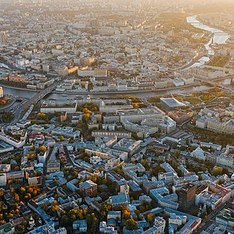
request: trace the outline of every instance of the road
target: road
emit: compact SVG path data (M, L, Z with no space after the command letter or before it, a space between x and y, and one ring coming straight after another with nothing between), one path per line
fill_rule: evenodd
M9 98L9 102L4 106L0 107L0 112L4 111L5 110L9 110L9 108L11 108L14 104L16 101L16 97L12 96L10 97Z
M25 100L13 109L12 111L14 115L14 119L13 120L9 125L13 125L15 124L20 120L22 116L27 110L31 105L35 105L36 104L47 95L53 91L62 81L57 81L59 82L56 82L50 86L43 90L42 90L39 92L34 96L30 99L29 100Z
M205 83L211 86L217 86L227 91L231 94L234 94L234 90L232 87L228 87L220 84L217 84L217 80L219 81L224 80L228 78L233 78L233 76L230 76L226 77L221 77L208 80L207 81L207 77L197 77L195 78L196 82L192 84L182 86L165 88L161 89L157 89L153 87L149 90L134 90L134 92L128 91L130 90L119 92L91 92L88 94L97 95L113 95L124 94L128 95L132 94L136 95L142 93L147 93L151 92L151 93L163 91L181 90L182 89L190 88L202 83ZM38 92L30 99L29 100L25 100L20 104L14 107L12 111L15 117L13 121L9 124L14 124L18 122L23 114L24 114L31 105L35 105L36 104L47 95L53 91L62 81L61 79L45 89ZM150 106L152 105L145 99L142 99L144 103ZM76 93L71 93L75 96Z
M170 69L170 71L186 70L187 69L191 67L196 63L200 61L199 60L203 57L207 56L205 52L200 52L196 54L190 61L179 68Z
M202 231L207 229L214 221L215 220L213 220L218 213L227 206L228 203L231 199L230 200L223 204L215 210L208 215L208 216L202 223L198 229L195 233L196 234L200 234Z
M207 77L196 77L195 80L198 81L205 83L206 83L212 86L219 87L224 90L231 94L234 94L234 88L232 87L223 85L218 83L218 81L220 81L230 78L234 79L234 74L233 76L223 77L222 77L211 79L208 80Z

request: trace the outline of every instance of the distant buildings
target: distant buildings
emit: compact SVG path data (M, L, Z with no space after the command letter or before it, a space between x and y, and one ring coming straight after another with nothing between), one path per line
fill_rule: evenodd
M219 165L227 167L232 168L234 167L234 147L230 146L226 146L226 149L224 149L224 153L223 151L218 157L217 156L216 163Z
M199 128L206 129L216 132L221 133L234 135L234 121L232 117L234 111L233 110L233 106L230 106L229 111L226 111L229 109L213 109L215 110L205 108L200 111L197 118L196 122L196 126Z
M4 95L4 92L3 87L0 87L0 97L1 99Z
M72 113L76 113L77 108L77 104L76 102L72 103L57 103L50 101L51 102L44 101L41 106L40 112L44 113L48 113L63 112Z

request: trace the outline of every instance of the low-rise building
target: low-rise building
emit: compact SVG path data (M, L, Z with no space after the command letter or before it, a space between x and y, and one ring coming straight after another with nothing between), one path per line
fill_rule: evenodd
M73 230L73 233L77 234L82 233L86 233L88 229L87 222L87 220L77 220L73 222L72 226Z

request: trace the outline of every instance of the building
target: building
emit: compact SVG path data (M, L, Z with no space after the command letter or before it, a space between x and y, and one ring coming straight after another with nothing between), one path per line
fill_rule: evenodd
M191 154L192 157L202 160L206 160L205 152L199 147L197 147Z
M234 147L232 146L227 145L225 149L224 148L224 152L219 155L216 160L216 163L220 165L232 168L234 167Z
M80 183L79 186L80 191L84 193L86 195L90 195L94 193L96 190L97 192L97 184L90 180L87 180L87 181Z
M168 208L165 208L165 212L170 216L172 222L171 225L174 223L174 226L175 224L178 228L178 224L182 224L180 229L178 232L178 233L183 234L191 234L195 232L197 230L201 223L202 219L179 211ZM183 221L187 220L186 221L186 222Z
M136 141L132 139L124 138L123 138L117 142L113 147L115 149L123 151L128 152L129 156L132 156L140 147L140 145L142 141Z
M194 204L195 202L196 190L197 186L191 184L187 184L189 185L186 185L177 191L178 197L179 208L183 211L187 212L188 211L189 211Z
M6 176L7 182L13 180L21 180L25 178L25 173L22 169L21 171L11 171L6 173Z
M0 97L1 99L4 95L3 87L0 86Z
M125 138L131 138L131 133L129 132L125 132L109 131L92 131L92 136L96 138L112 137L117 137L118 139Z
M15 150L14 149L14 147L8 143L4 142L6 141L0 140L0 153L5 153L11 151Z
M161 217L159 216L155 218L154 225L150 228L147 230L141 233L144 234L164 234L165 232L166 221Z
M15 232L15 228L13 224L14 223L9 222L5 224L0 226L0 234L14 234Z
M216 217L216 222L224 226L227 226L231 228L234 228L234 223L233 210L229 209L224 209L220 211Z
M177 99L173 98L160 98L160 101L162 105L163 106L168 110L178 109L179 108L187 106L183 103L178 101Z
M118 219L120 222L121 218L121 211L109 211L107 215L107 220L110 219L116 219L114 220Z
M7 180L6 173L0 173L0 188L2 186L6 186L7 182Z
M234 121L232 117L232 111L225 111L227 110L222 108L216 109L211 109L203 108L198 114L197 120L196 121L196 125L198 128L207 129L211 131L221 133L233 135L234 133Z
M133 109L133 105L132 104L128 104L126 101L121 99L116 99L118 100L110 100L109 102L107 101L102 100L99 105L99 111L102 113L116 113L118 111L122 110L126 110Z
M60 162L58 158L57 157L58 148L55 146L52 151L47 162L47 173L56 172L56 171L60 171Z
M130 198L128 194L124 193L119 193L118 195L110 196L108 200L109 203L114 207L122 205L126 205L130 204Z
M177 209L178 209L179 206L178 201L178 197L176 193L169 194L169 190L165 187L161 187L163 188L159 188L150 190L150 195L152 198L153 199L157 201L159 206L166 208Z
M74 234L85 233L87 233L88 228L87 225L87 220L78 220L74 221L72 225L73 231Z
M77 104L76 102L72 103L59 103L51 102L53 101L48 102L44 100L41 105L40 112L45 113L51 113L60 112L64 113L65 112L69 114L76 113L77 108Z
M47 233L51 233L60 234L58 231L57 233L55 229L54 228L54 223L52 222L50 223L46 223L46 224L35 228L27 233L28 234L32 234ZM66 232L62 232L60 233L62 234L66 234Z
M6 134L2 131L0 133L0 140L1 140L15 147L15 148L19 148L25 145L26 140L27 136L27 132L23 133L25 134L21 136L19 140L16 139Z

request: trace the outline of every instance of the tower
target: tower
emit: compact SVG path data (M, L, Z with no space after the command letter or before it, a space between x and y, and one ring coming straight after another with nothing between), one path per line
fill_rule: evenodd
M196 190L197 186L196 185L188 184L189 185L185 185L184 187L177 191L178 196L179 200L179 208L183 211L189 211L194 204L195 202L195 198Z
M8 34L4 31L0 33L0 45L6 45L8 42Z
M28 222L29 224L29 225L28 229L31 230L33 229L35 225L35 221L32 216L31 216Z

